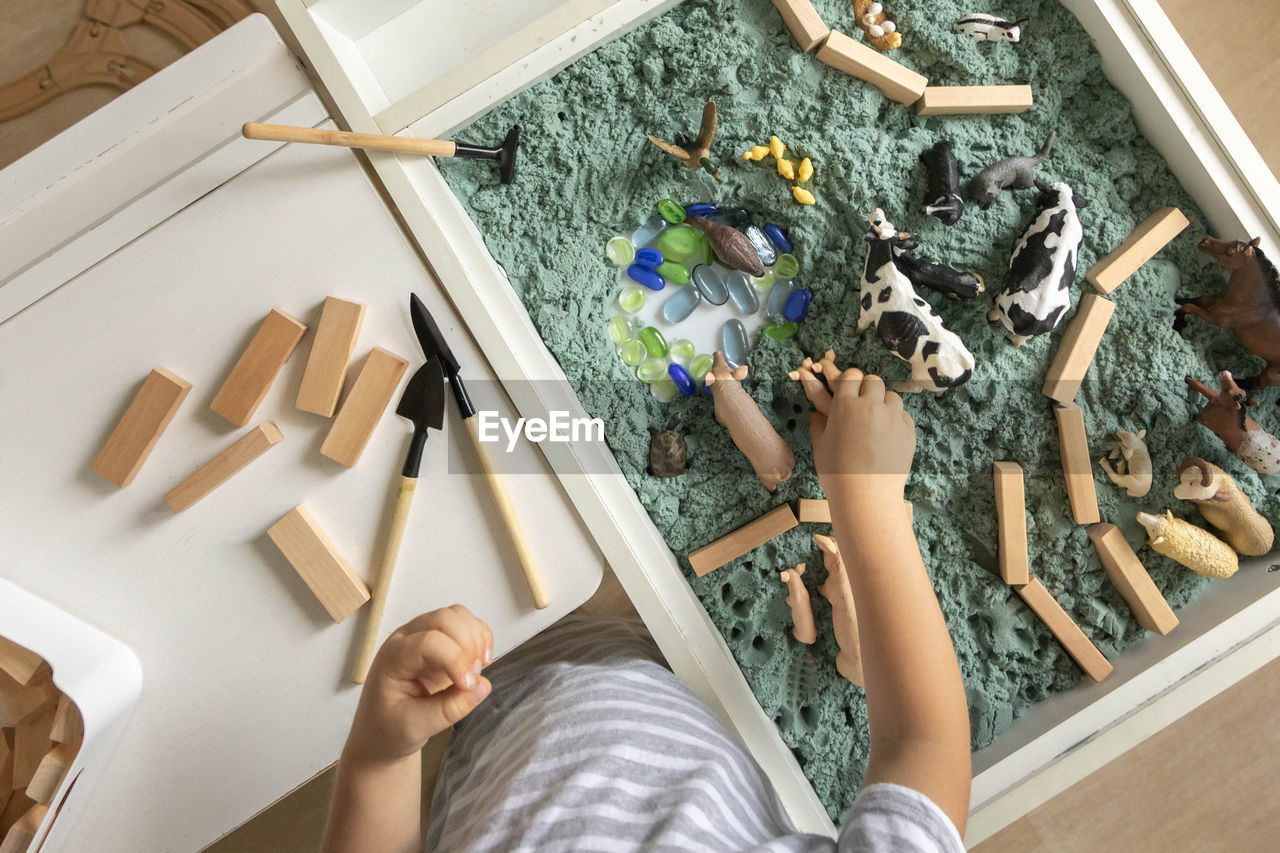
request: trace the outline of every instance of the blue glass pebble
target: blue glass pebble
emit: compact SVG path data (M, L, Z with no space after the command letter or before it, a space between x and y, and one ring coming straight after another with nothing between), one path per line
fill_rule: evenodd
M762 264L767 267L773 265L777 258L777 252L762 230L754 225L748 225L744 230Z
M728 301L729 293L721 274L712 267L700 263L692 271L692 281L695 287L710 304L719 306L724 304Z
M759 308L759 297L750 276L745 272L738 270L733 270L726 275L726 283L730 297L738 310L748 315L754 314Z
M718 206L713 203L694 203L687 206L685 209L687 216L698 215L706 217L711 214L715 213L719 210Z
M668 375L682 395L687 396L692 396L697 393L697 388L696 384L689 373L683 366L674 363L669 365L668 370Z
M793 252L793 246L786 232L779 226L773 223L767 223L764 227L764 232L772 244L777 248L778 252L786 254Z
M750 211L742 207L724 208L707 217L711 221L737 228L744 228L752 223L753 218Z
M732 319L726 322L722 330L722 348L726 358L735 365L746 365L749 352L749 343L746 329L742 322L736 319Z
M664 260L663 255L655 248L648 247L636 250L634 261L638 265L652 269L656 269L663 264Z
M669 323L678 323L689 317L693 312L702 299L700 292L695 287L684 287L678 289L662 306L662 318Z
M791 293L786 302L784 309L784 318L790 322L800 322L806 318L813 293L807 289L799 289Z
M654 291L659 291L665 288L666 284L665 279L653 269L636 264L631 264L627 270L627 275L636 282Z
M657 237L669 225L660 214L654 214L632 234L632 243L638 248L646 245Z
M792 293L796 289L793 281L779 281L771 289L765 303L765 317L773 318L782 314Z

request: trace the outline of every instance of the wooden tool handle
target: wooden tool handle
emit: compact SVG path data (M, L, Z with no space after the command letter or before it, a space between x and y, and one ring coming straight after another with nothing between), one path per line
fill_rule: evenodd
M377 648L377 641L382 618L403 537L405 532L417 482L416 478L401 476L396 495L396 503L390 529L388 533L382 562L375 580L370 609L361 640L357 660L353 669L352 678L355 684L364 684Z
M505 527L529 586L536 607L543 610L550 602L545 585L534 561L533 556L525 540L513 505L500 474L496 469L485 445L479 438L479 418L473 415L465 421L467 431L481 464L485 478L502 518Z
M286 126L251 122L243 126L242 131L244 138L281 142L297 142L355 148L372 149L432 156L454 157L457 144L451 141L359 133L313 128Z

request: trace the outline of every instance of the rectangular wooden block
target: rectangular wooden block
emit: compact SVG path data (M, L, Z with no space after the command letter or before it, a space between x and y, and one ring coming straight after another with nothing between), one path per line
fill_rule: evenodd
M994 485L998 525L998 557L1001 576L1006 583L1013 585L1025 584L1030 581L1026 517L1024 476L1022 467L1015 462L998 461L993 464Z
M0 844L0 853L25 853L30 850L48 811L48 806L41 804L30 804L5 833ZM29 802L28 798L24 797L22 803Z
M1097 294L1086 293L1081 296L1076 310L1059 342L1057 350L1047 372L1043 394L1060 403L1072 403L1086 375L1115 308L1114 303Z
M876 86L889 99L908 105L916 103L922 96L928 83L927 78L905 67L877 51L836 30L832 30L816 55L821 62L858 79Z
M408 364L406 360L380 347L375 347L368 355L321 448L321 454L348 467L353 467L358 461L393 395Z
M1060 456L1073 517L1077 524L1092 524L1101 520L1086 432L1081 409L1073 403L1061 404L1056 402L1054 406L1060 440Z
M22 685L0 670L0 704L3 704L11 724L24 723L46 709L50 704L56 704L58 692L47 676L34 680L29 685Z
M165 368L156 368L151 371L91 465L94 471L118 487L123 487L132 482L191 389L191 384Z
M282 440L282 434L274 422L267 421L251 430L199 468L191 475L165 494L164 500L173 513L177 514L200 500L232 476Z
M12 771L14 751L14 729L10 727L2 727L0 731L0 813L4 809L7 801L13 790L13 775Z
M270 527L267 533L333 619L339 623L370 599L370 593L364 581L338 553L334 545L305 507L299 505Z
M50 805L71 766L78 750L76 746L69 744L55 744L42 758L26 788L26 795L39 804Z
M0 670L8 675L20 685L28 685L47 669L45 662L41 656L0 635Z
M1101 682L1114 669L1107 659L1037 578L1032 576L1026 584L1013 587L1020 596L1048 627L1071 657L1094 681Z
M326 298L319 323L316 328L310 353L300 385L295 405L300 410L331 417L336 410L350 360L363 322L366 306L330 296Z
M825 40L830 30L820 17L810 0L772 0L773 4L778 10L787 26L803 52L811 51Z
M828 502L824 499L800 499L798 503L798 517L800 522L830 523L831 519Z
M1088 526L1088 534L1098 552L1109 578L1126 602L1141 626L1155 633L1166 635L1178 624L1178 619L1150 577L1147 571L1117 527L1109 523L1099 523Z
M719 539L691 552L687 557L696 575L700 577L750 551L762 544L797 526L798 522L789 505L784 504Z
M61 694L57 702L50 733L51 740L59 743L70 744L76 744L80 742L83 736L83 719L75 703L67 695Z
M272 309L264 320L219 390L211 404L212 410L236 426L244 426L250 420L307 329L307 325L279 309Z
M1130 235L1117 247L1090 267L1085 277L1100 293L1109 294L1114 290L1188 226L1188 218L1176 207L1166 207L1158 210L1134 228Z
M1025 111L1033 105L1032 88L1028 85L998 85L994 86L927 86L916 105L918 115L991 114L1020 113Z
M52 747L52 742L49 736L56 704L50 703L43 711L15 727L14 742L13 777L13 787L17 789L26 787L35 773L43 757Z

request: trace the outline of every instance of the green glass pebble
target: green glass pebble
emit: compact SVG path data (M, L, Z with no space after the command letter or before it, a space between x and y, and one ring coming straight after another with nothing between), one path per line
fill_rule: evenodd
M646 301L646 288L637 284L627 284L621 290L618 297L619 306L627 313L634 313L642 308Z
M633 262L635 254L635 247L627 237L621 236L615 236L606 243L606 254L611 262L619 266L627 266Z
M621 358L625 364L632 367L636 367L649 355L643 343L638 340L630 340L623 344L620 351Z
M753 283L757 291L764 293L769 291L777 282L777 276L771 271L766 271L764 275L754 279Z
M799 273L799 264L797 258L791 254L782 254L777 257L771 271L778 279L788 280L793 278Z
M679 393L678 388L673 380L669 376L665 376L656 382L650 384L650 393L661 402L669 402L675 398Z
M703 379L713 366L713 357L711 354L703 353L694 357L690 363L688 369L690 374L697 382L702 383Z
M691 359L696 353L696 348L692 341L682 338L670 342L669 347L669 352L673 357L684 360Z
M647 383L651 383L659 381L667 377L667 372L668 362L662 358L652 357L646 359L639 364L637 368L637 377Z
M701 248L702 236L698 230L686 224L683 224L667 229L658 236L655 246L663 255L665 259L683 263L698 254Z
M614 345L619 346L635 337L635 323L631 318L621 315L616 315L608 322L608 334Z
M656 270L668 283L682 285L689 284L691 279L691 274L689 268L679 263L672 261L665 261Z
M798 324L794 321L781 324L767 326L763 329L763 333L767 336L775 340L784 340L793 336L798 332Z
M670 198L659 201L657 207L659 212L666 221L672 224L680 224L686 219L686 213L683 207Z
M650 326L643 329L639 332L638 338L645 346L650 355L656 358L665 358L669 351L669 347L662 333L656 328Z
M710 244L703 235L702 241L703 263L710 265L714 262L714 253Z

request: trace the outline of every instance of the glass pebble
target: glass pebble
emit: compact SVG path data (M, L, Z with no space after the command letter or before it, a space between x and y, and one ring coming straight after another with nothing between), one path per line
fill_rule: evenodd
M646 301L646 288L636 284L628 284L623 286L618 296L618 304L626 313L634 313L642 308Z
M660 401L666 403L674 399L678 392L676 385L668 376L663 376L657 381L649 384L650 394Z
M707 373L711 371L714 359L711 354L703 353L694 357L690 363L688 369L690 374L701 384Z
M697 386L691 376L685 368L678 364L672 364L668 366L668 376L682 395L687 396L693 396L697 391Z
M684 209L687 216L698 215L706 217L719 211L718 206L713 203L694 203L689 205Z
M778 254L761 229L754 225L748 225L744 231L756 252L762 264L766 266L773 266Z
M771 271L766 271L764 275L754 279L753 283L756 290L762 293L768 292L775 284L777 280L777 276Z
M637 377L648 384L666 378L668 362L661 358L651 357L642 361L637 368Z
M662 306L662 318L669 323L678 323L689 317L701 301L702 297L698 290L692 287L678 289Z
M650 247L645 247L635 251L634 260L636 264L652 269L656 269L664 263L664 259L661 253L657 249Z
M777 257L771 271L779 279L789 280L795 277L799 271L799 263L795 256L791 254L782 254Z
M735 365L741 365L746 364L750 348L746 330L742 322L736 319L731 319L724 324L722 331L722 348L726 358Z
M672 357L686 361L692 359L696 353L696 348L691 340L683 338L669 342L669 352Z
M766 326L763 330L763 334L775 340L785 340L795 335L798 330L798 324L794 321L781 324Z
M622 315L615 315L608 323L608 334L613 343L618 346L634 338L636 329L633 319Z
M729 295L736 307L742 312L749 315L755 313L759 308L759 297L748 274L739 270L733 270L725 277Z
M742 207L724 208L707 217L713 221L736 228L743 228L751 224L753 218L750 211Z
M638 340L630 340L623 344L621 348L620 353L623 362L629 366L634 367L638 366L648 355L645 345Z
M770 291L765 304L765 316L771 318L776 317L782 314L789 298L795 287L791 281L782 281L775 284Z
M672 260L683 263L698 254L701 250L702 236L698 230L686 224L681 224L670 228L660 234L657 239L656 246L666 259Z
M665 358L669 352L669 348L665 338L659 330L649 325L639 332L638 338L645 346L650 355L656 358Z
M616 236L607 241L605 249L607 256L611 262L618 266L626 266L632 262L635 252L632 242L626 236Z
M654 270L634 263L627 268L627 275L633 280L643 285L651 290L659 291L665 288L665 279L658 273Z
M632 234L632 242L634 246L645 246L661 234L667 226L666 220L660 215L654 214Z
M793 250L793 246L786 232L779 226L773 223L768 223L764 225L764 233L780 253L791 253Z
M669 198L659 201L657 207L660 214L664 220L672 224L678 224L683 222L686 217L686 212L678 203Z
M807 289L798 289L791 293L786 302L783 313L786 321L799 322L806 318L812 298L812 293Z
M690 271L688 267L674 261L666 261L657 267L657 272L665 278L667 282L679 285L690 284Z
M699 264L692 270L692 277L693 285L710 304L719 306L725 304L730 296L722 275L715 268L704 264Z

